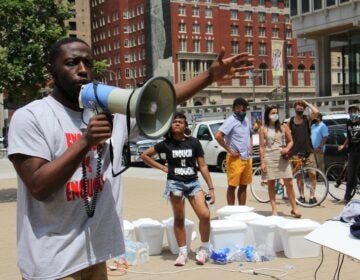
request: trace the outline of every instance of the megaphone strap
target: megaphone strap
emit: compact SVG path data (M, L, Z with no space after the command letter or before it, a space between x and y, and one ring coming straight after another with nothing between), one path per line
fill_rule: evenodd
M128 100L127 105L126 112L126 116L127 134L127 145L126 150L127 148L126 155L126 160L125 167L121 170L119 172L115 173L113 167L113 151L111 139L110 138L110 143L109 147L110 151L110 158L112 166L112 176L114 177L118 176L122 173L126 171L130 166L131 162L130 140L130 101L135 91L135 88L131 93Z
M96 81L94 81L93 84L94 95L96 100L97 104L99 104L102 110L102 111L107 112L108 112L108 109L106 107L101 101L98 96L98 90L97 92L98 84L100 84Z

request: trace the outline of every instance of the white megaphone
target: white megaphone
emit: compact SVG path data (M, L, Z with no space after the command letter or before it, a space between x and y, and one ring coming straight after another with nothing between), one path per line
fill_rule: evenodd
M82 86L79 97L79 106L82 108L101 108L106 111L112 113L118 113L127 115L128 105L129 107L130 117L135 117L141 134L149 138L155 139L165 135L171 125L176 107L176 97L175 90L171 82L167 79L163 77L154 77L146 82L142 87L134 89L123 89L103 84L98 84L90 83Z

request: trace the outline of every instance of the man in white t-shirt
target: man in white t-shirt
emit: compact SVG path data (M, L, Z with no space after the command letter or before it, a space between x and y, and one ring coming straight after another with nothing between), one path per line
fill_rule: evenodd
M89 46L82 40L75 38L64 38L55 43L50 49L48 69L54 81L54 90L49 96L31 103L16 111L10 123L8 154L19 176L17 211L17 229L18 263L22 277L27 280L36 279L73 279L92 280L107 279L106 260L124 254L124 241L119 231L122 227L122 184L119 176L113 176L113 172L118 172L121 168L122 149L128 137L126 116L117 114L113 115L103 114L93 115L79 107L78 99L81 86L92 81L93 56ZM177 103L182 103L203 88L220 79L231 78L238 72L247 71L253 67L246 65L253 60L246 53L224 59L224 48L208 70L192 79L175 86ZM137 134L135 121L131 120L131 137Z

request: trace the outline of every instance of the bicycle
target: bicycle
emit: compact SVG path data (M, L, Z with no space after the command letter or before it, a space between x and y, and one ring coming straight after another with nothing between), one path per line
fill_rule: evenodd
M289 159L292 165L293 181L295 195L297 204L307 208L314 207L320 205L326 198L328 193L329 187L327 179L323 172L319 169L314 167L310 167L304 166L304 162L306 161L306 157L299 155L298 159ZM250 189L252 194L256 200L262 203L266 203L270 201L268 194L268 190L266 182L262 180L261 175L261 167L256 167L253 172L252 183L250 186ZM314 189L312 185L309 176L309 171L315 173L316 183L315 191L315 195L317 202L310 204L299 200L300 195L299 188L294 186L297 186L297 180L298 176L302 180L304 187L304 191L305 201L309 201L310 194ZM281 194L284 198L285 187L280 184L279 180L276 180L275 184L277 199Z
M347 160L343 163L335 162L328 167L326 171L326 176L328 180L329 184L329 193L334 199L339 201L340 200L344 198L346 188L347 178L347 172L348 162ZM351 194L351 198L352 198L356 195L358 200L359 198L360 200L360 175L358 175L357 185L356 185Z

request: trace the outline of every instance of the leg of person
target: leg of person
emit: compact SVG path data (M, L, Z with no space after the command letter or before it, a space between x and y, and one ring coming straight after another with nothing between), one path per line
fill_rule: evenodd
M239 204L240 205L246 205L247 193L247 185L252 183L252 159L244 160L240 160L239 171L240 173L238 194L237 196Z
M227 155L227 175L228 185L227 192L226 196L228 205L234 205L235 203L235 192L236 188L239 184L239 182L240 158L234 158Z
M317 200L315 195L316 189L316 184L317 182L316 173L312 170L308 172L308 173L310 184L309 200L309 204L313 204L317 203ZM315 155L313 153L309 155L309 156L305 162L304 165L308 167L312 167L316 168L317 164L316 163Z
M301 218L301 214L299 212L297 204L296 205L295 195L292 182L292 178L286 178L284 179L285 189L286 187L287 196L291 206L291 215L296 218Z
M170 200L172 207L174 219L174 231L175 237L177 241L179 249L179 254L175 262L176 267L177 266L184 266L186 263L188 258L187 253L186 239L185 220L185 212L184 201L182 195L180 196L174 195L174 193L170 193Z
M106 262L103 262L96 264L81 270L64 278L59 279L61 280L106 280L108 279L107 275Z
M202 191L198 191L194 197L193 196L189 197L189 201L193 209L199 220L199 229L201 240L201 244L200 248L198 248L196 256L196 263L200 265L204 265L209 256L209 249L210 227L210 212L208 207L205 201L204 193Z
M275 189L275 180L268 180L268 192L270 200L271 210L272 208L272 214L273 216L277 216L276 202Z
M304 203L306 202L304 194L304 183L301 177L301 174L299 174L296 179L297 185L299 192L300 195L299 200L300 202Z
M324 154L321 152L317 153L314 154L316 161L318 170L319 168L325 175L325 169L324 158Z
M348 202L352 199L351 195L355 186L356 186L357 182L358 171L359 169L360 163L359 158L359 154L351 153L349 153L348 161L347 180L346 189L344 199L347 203Z

